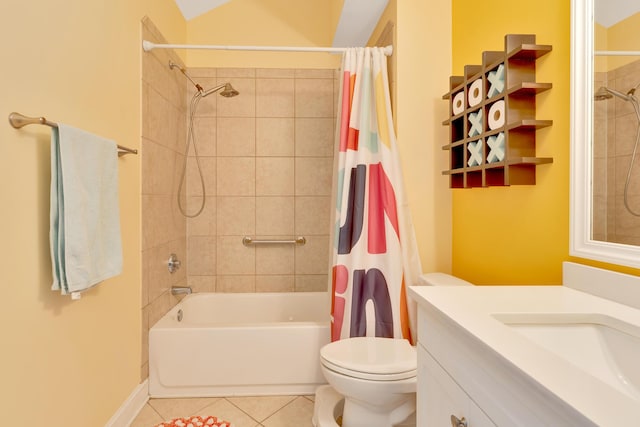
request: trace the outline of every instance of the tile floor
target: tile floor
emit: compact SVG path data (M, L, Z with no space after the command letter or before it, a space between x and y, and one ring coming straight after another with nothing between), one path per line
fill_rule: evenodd
M230 421L233 427L312 427L311 419L313 414L314 396L269 396L247 397L205 398L152 399L142 408L137 417L130 425L130 427L152 427L164 421L169 421L176 418L192 416L215 416L226 421Z

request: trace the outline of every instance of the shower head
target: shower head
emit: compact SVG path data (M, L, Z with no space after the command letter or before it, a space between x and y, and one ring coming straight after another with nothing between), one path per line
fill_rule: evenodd
M618 97L626 101L629 101L633 95L633 92L635 92L635 88L631 90L626 94L624 94L616 90L603 86L598 89L594 95L594 99L597 101L601 100L610 99L614 96Z
M608 91L606 87L602 86L595 92L594 96L594 100L597 101L605 100L613 98L613 95Z
M233 97L239 95L239 92L232 87L230 83L224 83L206 91L188 75L185 69L177 64L169 60L169 66L171 70L176 68L195 86L198 91L198 94L203 98L213 93L217 92L221 90L220 95L226 97Z
M206 91L202 91L201 94L202 97L205 97L213 93L217 92L221 90L220 95L226 97L233 97L239 95L239 92L231 86L231 84L227 82L219 85L213 88Z
M234 97L238 95L239 95L239 93L235 88L234 89L230 83L226 83L224 88L222 92L220 92L220 95L226 97Z

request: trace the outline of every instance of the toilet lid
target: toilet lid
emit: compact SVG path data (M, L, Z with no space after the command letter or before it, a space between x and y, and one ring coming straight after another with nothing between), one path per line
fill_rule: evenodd
M333 342L324 346L321 350L321 356L322 364L327 368L345 375L366 379L383 380L397 380L410 378L416 376L417 358L415 348L411 346L407 340L375 337L356 337Z

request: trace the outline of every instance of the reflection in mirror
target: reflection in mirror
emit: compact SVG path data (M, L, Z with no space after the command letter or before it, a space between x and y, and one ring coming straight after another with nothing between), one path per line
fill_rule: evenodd
M640 119L640 104L636 92L640 83L640 57L631 55L618 56L602 54L594 57L593 156L593 185L592 236L593 240L634 245L640 245L640 166L637 159ZM604 0L595 0L594 46L596 51L607 53L640 49L640 15L637 2Z
M571 99L571 153L570 174L571 178L570 255L616 264L640 268L640 217L633 214L640 214L640 158L640 150L638 146L640 115L640 87L640 2L623 0L595 0L572 0Z

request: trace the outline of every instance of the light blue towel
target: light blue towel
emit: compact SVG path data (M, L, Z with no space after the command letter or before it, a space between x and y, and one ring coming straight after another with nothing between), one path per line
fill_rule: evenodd
M82 291L122 272L122 251L118 195L117 147L115 142L60 123L52 132L51 145L50 247L52 260L53 290L60 290L63 295Z

